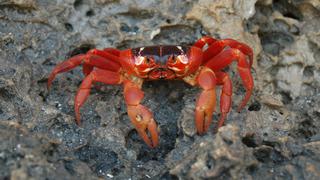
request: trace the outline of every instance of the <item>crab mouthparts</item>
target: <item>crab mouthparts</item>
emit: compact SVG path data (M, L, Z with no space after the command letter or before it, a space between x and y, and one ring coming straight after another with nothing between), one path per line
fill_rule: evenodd
M175 77L175 73L171 70L167 68L164 68L160 67L162 68L157 68L150 72L149 74L149 78L153 80L164 79L162 80L169 79L174 79Z

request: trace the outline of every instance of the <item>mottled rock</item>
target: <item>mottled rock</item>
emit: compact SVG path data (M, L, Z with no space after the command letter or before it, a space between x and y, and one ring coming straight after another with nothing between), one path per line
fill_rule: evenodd
M195 179L217 178L221 177L235 179L248 178L252 177L247 172L247 168L252 168L256 166L257 162L253 155L253 151L242 143L240 138L239 129L234 126L228 125L221 128L215 136L207 136L201 139L199 142L195 143L184 152L176 148L167 158L169 164L167 165L171 168L170 173L175 175L182 179L188 178ZM181 151L184 155L178 161L172 157L176 151ZM174 162L171 161L173 158Z

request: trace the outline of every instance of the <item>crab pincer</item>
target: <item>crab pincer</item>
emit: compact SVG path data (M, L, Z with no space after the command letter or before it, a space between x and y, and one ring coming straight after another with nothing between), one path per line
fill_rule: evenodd
M130 118L132 123L135 127L138 133L148 146L153 148L157 146L159 141L158 142L158 137L157 126L152 114L150 110L144 106L143 105L131 106L129 105L127 109L128 110L128 114Z
M140 104L141 100L143 99L144 95L143 91L141 90L141 86L137 83L131 81L128 81L124 82L124 93L125 101L127 104L127 108L128 114L132 123L135 127L138 133L148 146L153 148L157 146L159 141L158 142L158 137L157 126L152 113L148 108Z
M216 84L216 77L214 73L211 69L207 68L203 68L200 72L198 77L197 80L198 85L202 88L202 91L199 96L197 100L196 106L195 117L195 122L198 133L201 134L205 133L209 128L210 124L212 120L212 115L215 109L216 103L215 104L216 98L215 90Z

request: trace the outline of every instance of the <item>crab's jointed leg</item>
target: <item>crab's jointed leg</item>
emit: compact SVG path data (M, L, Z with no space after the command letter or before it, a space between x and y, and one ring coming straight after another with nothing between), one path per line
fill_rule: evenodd
M231 80L228 74L224 72L216 72L217 82L218 85L222 85L222 89L220 97L220 113L221 111L220 120L219 118L217 129L221 127L223 125L227 115L229 113L231 106L232 98L231 100L232 92L232 85Z
M214 71L218 71L222 69L227 66L235 60L238 62L237 66L239 73L241 79L246 90L246 94L239 107L238 106L238 111L242 111L241 110L247 103L248 102L253 90L253 84L254 86L253 78L250 71L250 63L249 65L246 59L246 55L241 52L240 50L231 48L227 48L219 53L219 54L210 59L204 66L208 67Z
M204 36L201 38L196 42L195 42L193 46L195 46L201 49L207 44L209 46L213 43L217 41L217 40L209 36Z
M244 44L232 39L224 39L222 40L218 40L210 44L208 44L209 46L204 52L203 57L204 61L203 62L205 63L209 61L212 58L217 55L221 52L226 48L231 48L240 50L243 54L249 57L249 63L250 67L252 66L253 62L253 52L251 48L245 44Z
M132 123L135 127L138 133L148 146L153 148L157 146L159 141L158 139L158 135L157 126L152 113L148 108L140 104L144 96L144 94L142 90L141 89L142 81L138 83L132 82L134 81L125 80L124 85L124 93L125 101L127 105L127 108L128 114Z
M120 60L116 58L119 56L120 52L121 51L113 48L106 48L102 50L94 49L90 50L87 54L91 54L96 55L103 57L107 59L109 59L115 62L117 62ZM87 63L84 63L83 66L83 74L86 76L93 70L94 66ZM105 55L106 53L112 55Z
M117 49L113 48L106 48L104 49L103 50L103 51L111 54L115 56L119 57L121 51Z
M48 81L48 88L50 88L52 82L57 74L68 71L84 63L84 67L83 71L85 75L88 75L93 69L93 67L95 67L116 72L121 68L120 64L118 61L118 57L109 53L108 52L94 49L85 54L81 54L71 57L71 58L60 63L54 68L49 76ZM98 52L103 52L101 53L96 53Z
M112 84L110 85L116 84L120 84L121 82L121 78L118 72L113 72L96 68L89 75L85 77L80 86L75 97L74 107L76 119L76 123L80 126L80 108L84 103L90 94L91 86L94 82L100 82L106 84Z

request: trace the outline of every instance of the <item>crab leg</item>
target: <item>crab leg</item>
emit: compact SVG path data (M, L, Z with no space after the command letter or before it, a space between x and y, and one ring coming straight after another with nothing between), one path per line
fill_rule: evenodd
M222 69L231 63L232 61L237 60L238 62L238 70L244 86L246 90L246 94L239 107L238 106L238 111L242 111L241 110L247 103L252 93L254 82L253 83L253 78L250 71L250 66L246 60L246 56L240 50L236 49L229 48L224 50L214 57L209 60L204 66L208 67L214 71L218 71Z
M215 89L216 85L216 77L214 73L211 69L207 68L203 68L200 72L197 78L197 82L199 86L203 89L200 95L197 100L196 105L195 118L195 122L198 133L201 134L205 133L207 131L212 120L212 116L214 109L215 111L216 99Z
M209 36L204 36L201 38L195 43L194 44L193 46L195 46L201 49L207 44L209 46L213 43L217 41L217 40Z
M148 146L152 148L156 147L158 144L158 137L157 126L152 114L150 110L146 107L140 104L141 100L143 99L144 95L143 91L141 89L142 82L138 84L128 80L124 82L124 93L125 101L127 105L128 114L132 123L135 127L138 133Z
M93 69L95 67L89 64L84 63L83 66L83 73L86 77ZM106 52L102 54L109 53L113 55L118 57L120 53L120 50L119 50L112 48L107 48L103 49L103 51ZM92 54L93 54L102 50L95 49L94 49L92 50L87 53ZM113 61L117 62L118 60L112 56L113 60ZM99 53L98 53L94 55L99 55ZM107 59L109 58L107 57L106 57Z
M232 91L232 84L230 78L228 74L224 72L216 72L217 79L217 83L218 85L222 85L222 89L220 97L220 111L221 113L220 118L218 122L218 126L217 129L221 127L224 123L226 117L229 111L230 111L231 105L232 99L231 101Z
M76 121L77 124L80 125L80 108L84 103L90 94L91 86L94 82L101 82L107 84L119 84L121 83L121 79L119 74L118 73L100 69L96 68L89 75L85 77L81 84L75 97L74 106Z
M106 48L103 50L96 49L92 49L86 54L90 54L97 55L118 63L119 61L119 57L118 57L120 53L120 51L116 49L112 48Z
M84 63L82 66L82 71L85 76L87 76L93 71L94 67L94 66Z
M58 64L53 70L49 76L47 85L49 90L52 82L57 74L68 71L83 63L89 65L91 65L85 67L84 72L87 76L92 70L91 67L89 66L97 67L103 69L113 71L118 71L121 67L119 63L113 61L97 55L89 54L81 54L74 56L69 59Z
M220 40L213 42L215 43L211 43L211 46L208 42L209 47L204 51L204 55L203 60L204 58L204 63L208 62L211 58L217 55L227 47L228 47L240 50L242 53L248 56L249 56L249 61L250 67L252 66L253 62L253 52L251 48L245 44L244 44L232 39L222 39L224 40Z
M108 53L110 53L115 56L119 57L121 51L117 49L113 48L106 48L102 50Z

